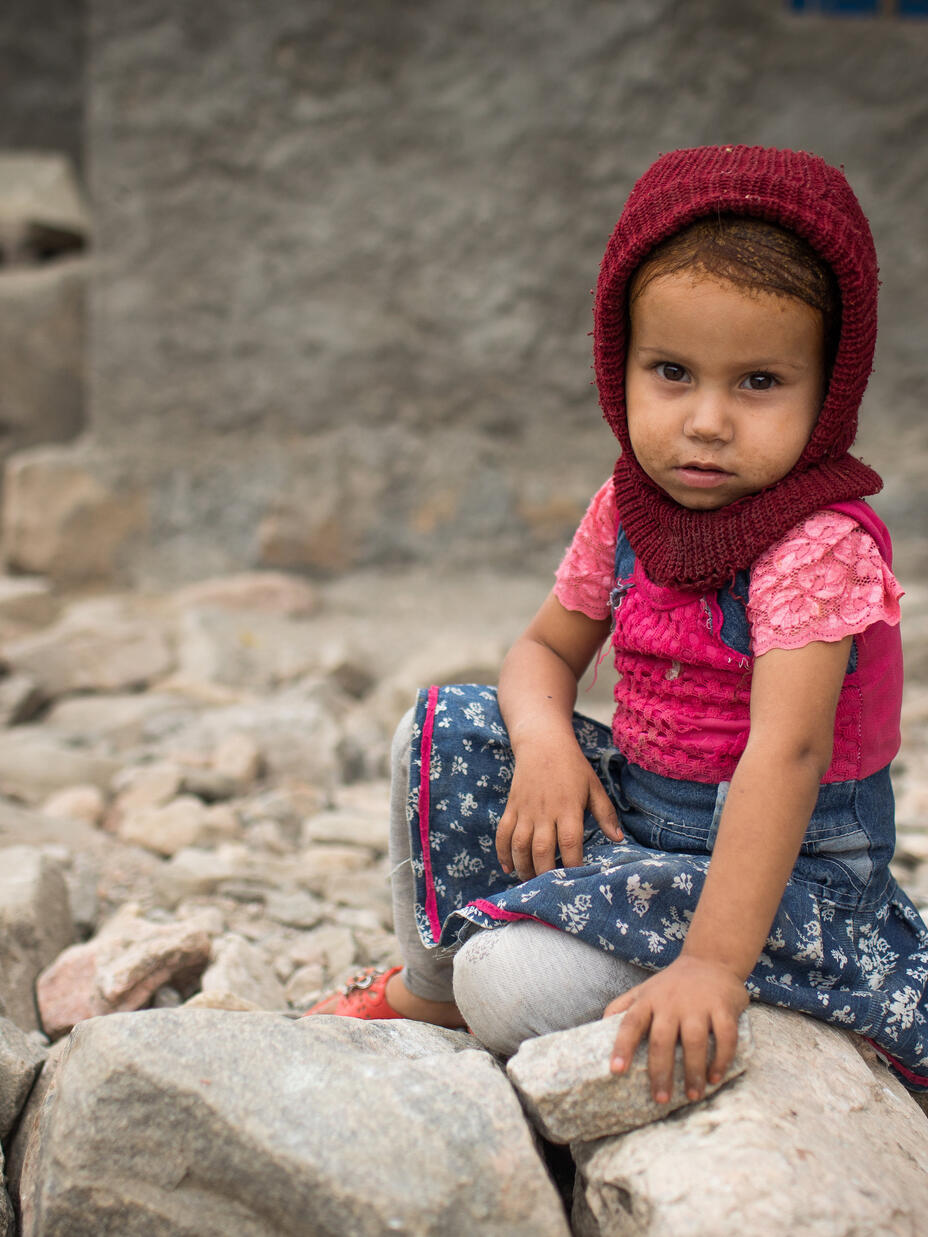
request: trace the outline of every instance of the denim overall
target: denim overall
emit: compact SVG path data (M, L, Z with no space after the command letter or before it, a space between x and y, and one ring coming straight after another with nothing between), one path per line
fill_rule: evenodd
M492 686L453 685L420 692L416 711L407 813L410 825L418 929L425 945L452 951L473 932L523 918L539 920L648 969L659 970L677 957L701 892L729 783L711 784L666 777L629 762L614 745L609 727L575 714L574 731L582 751L599 776L618 813L625 838L617 845L604 836L591 815L587 815L582 867L552 870L525 882L502 872L495 853L495 832L506 806L514 760ZM753 998L799 1011L853 1030L871 1040L909 1087L928 1090L928 928L888 871L894 845L893 796L888 767L860 780L823 784L795 865L764 948L745 986ZM750 574L741 572L731 587L716 594L723 619L721 638L735 652L746 655L751 641L746 606ZM620 529L616 555L616 581L630 580L635 556ZM848 672L856 668L854 645Z

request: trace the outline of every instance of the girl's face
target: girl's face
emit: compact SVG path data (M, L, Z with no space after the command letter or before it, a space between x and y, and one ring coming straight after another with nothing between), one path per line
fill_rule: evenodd
M648 476L679 504L693 510L714 510L774 484L789 472L807 444L824 397L824 352L821 313L795 298L751 291L689 270L652 278L632 300L626 374L627 424L634 455Z

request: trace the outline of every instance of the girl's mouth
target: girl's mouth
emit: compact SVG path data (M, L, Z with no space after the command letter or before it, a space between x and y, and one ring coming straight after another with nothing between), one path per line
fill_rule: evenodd
M676 467L673 471L686 485L701 488L710 488L727 480L732 475L726 471L714 466L695 463L688 464Z

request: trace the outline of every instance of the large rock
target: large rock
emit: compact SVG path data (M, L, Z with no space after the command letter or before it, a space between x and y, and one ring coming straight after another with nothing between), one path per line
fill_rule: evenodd
M923 1232L928 1208L928 1125L921 1111L882 1065L867 1063L850 1035L801 1015L758 1005L751 1010L755 1049L749 1068L736 1085L721 1090L705 1103L621 1136L572 1145L578 1171L572 1223L576 1237L744 1237L779 1237L783 1234L813 1234L817 1237L906 1237Z
M0 1186L0 1237L15 1237L15 1219L11 1202L1 1183ZM4 1156L0 1149L0 1182L4 1181Z
M667 1117L671 1113L694 1102L686 1098L682 1052L677 1046L670 1102L659 1104L653 1099L648 1071L648 1046L646 1038L638 1047L626 1073L618 1075L610 1071L611 1052L623 1014L525 1041L507 1064L507 1072L535 1126L551 1142L565 1144L578 1140L590 1141L626 1131ZM744 1072L753 1049L748 1013L740 1021L737 1053L719 1084L707 1084L706 1098ZM710 1036L710 1052L715 1041Z
M536 1151L514 1094L493 1059L463 1034L414 1023L320 1018L296 1021L272 1014L186 1009L121 1015L84 1023L73 1032L54 1075L28 1106L11 1156L11 1186L20 1198L23 1237L224 1237L385 1236L399 1232L415 1237L568 1237L561 1202Z
M38 1025L34 988L36 977L74 938L74 929L69 906L68 891L60 865L37 848L28 846L10 846L0 849L0 1014L26 1029L36 1029Z
M5 1018L0 1018L0 1140L6 1140L27 1098L36 1077L47 1055L47 1050L39 1044L37 1036L27 1036L16 1024Z

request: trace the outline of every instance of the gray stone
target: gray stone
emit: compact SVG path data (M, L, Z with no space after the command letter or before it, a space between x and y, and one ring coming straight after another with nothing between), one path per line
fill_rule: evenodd
M144 693L110 694L103 696L76 696L56 701L43 720L45 727L64 737L77 741L107 744L112 751L123 752L138 745L153 732L157 735L168 724L188 721L193 710L182 698L172 694L150 691Z
M70 913L67 887L60 865L36 848L27 846L0 847L0 1014L24 1029L37 1029L39 1025L34 990L36 976L74 939L74 928Z
M184 1008L93 1019L75 1030L44 1096L28 1106L11 1157L11 1185L20 1198L23 1237L178 1237L302 1237L309 1229L322 1237L378 1237L401 1231L412 1237L471 1237L476 1233L513 1237L567 1237L568 1229L559 1198L536 1151L514 1095L495 1062L466 1035L410 1022L373 1022L328 1018L295 1020L277 1015Z
M677 1046L671 1099L660 1105L652 1098L648 1069L648 1047L646 1039L639 1046L626 1073L619 1075L609 1072L610 1055L623 1015L619 1015L525 1041L508 1063L507 1072L536 1128L551 1142L565 1144L579 1140L589 1141L621 1133L667 1117L672 1112L695 1103L685 1096L682 1051ZM720 1084L707 1084L706 1099L746 1070L753 1046L747 1010L739 1022L739 1040L736 1055Z
M55 734L32 726L21 726L6 731L0 744L0 792L32 804L39 804L55 792L79 784L88 784L105 789L119 766L116 760L93 750L73 745Z
M139 620L110 606L96 613L68 614L57 624L34 635L5 643L2 648L3 659L13 668L32 677L49 698L78 691L115 692L143 686L172 669L173 657L163 632L157 624Z
M241 611L218 608L189 609L183 612L178 623L178 673L191 679L213 682L240 689L263 691L300 678L315 671L319 665L316 636L311 623L284 615L255 611Z
M0 846L25 845L39 846L46 845L62 845L81 849L88 854L95 854L100 850L102 839L99 831L83 821L64 821L48 818L35 811L0 796Z
M208 913L176 922L154 923L142 917L138 904L126 904L91 940L65 949L37 979L36 998L43 1030L56 1040L79 1022L96 1016L139 1009L147 1005L156 991L167 983L189 990L205 969L210 957L210 938L213 916Z
M258 1010L282 1010L286 1004L284 989L278 981L264 951L235 934L231 933L217 939L213 944L212 961L201 977L201 988L205 993L215 991L233 994L248 1001Z
M777 1237L791 1233L831 1237L907 1237L922 1232L928 1207L928 1124L920 1110L881 1064L869 1064L856 1048L853 1036L802 1015L756 1004L751 1011L755 1048L749 1069L735 1085L724 1088L706 1102L620 1136L572 1146L578 1173L574 1196L573 1227L575 1237L670 1237L691 1233L692 1237Z
M47 1055L47 1050L27 1035L13 1022L5 1018L0 1018L0 1139L5 1141L26 1101L35 1079Z
M208 759L223 740L234 733L248 735L258 743L264 756L266 773L270 780L304 783L319 787L324 799L331 798L337 780L338 712L338 702L323 684L318 690L293 688L255 701L251 704L207 709L167 736L163 746L166 753L201 753Z
M52 152L22 152L0 152L0 233L10 237L14 229L18 229L23 247L27 245L30 224L37 224L62 233L68 233L82 241L90 235L90 218L87 206L67 158Z
M241 831L233 814L221 806L209 808L199 799L191 795L181 795L160 806L142 807L124 814L118 826L118 833L121 838L163 855L170 856L187 847L207 847L240 835Z
M384 798L377 808L368 814L348 809L335 809L310 816L303 824L303 844L318 843L344 843L365 848L375 854L386 854L389 843L389 798Z
M44 815L57 819L70 820L81 820L91 825L100 825L105 809L105 798L99 787L79 785L65 788L56 792L41 805L41 810Z
M225 842L212 851L190 846L180 850L160 867L156 880L158 892L167 905L174 905L186 898L214 892L228 884L253 889L255 897L262 898L275 888L287 890L298 888L317 894L323 891L327 880L333 875L358 871L366 866L369 856L363 849L347 846L318 846L289 857L255 853L241 843Z
M7 460L4 475L2 519L4 561L14 571L47 575L60 585L86 584L119 577L126 561L142 541L149 527L148 495L144 487L125 481L125 463L113 450L99 451L82 441L69 446L45 445L21 450Z

